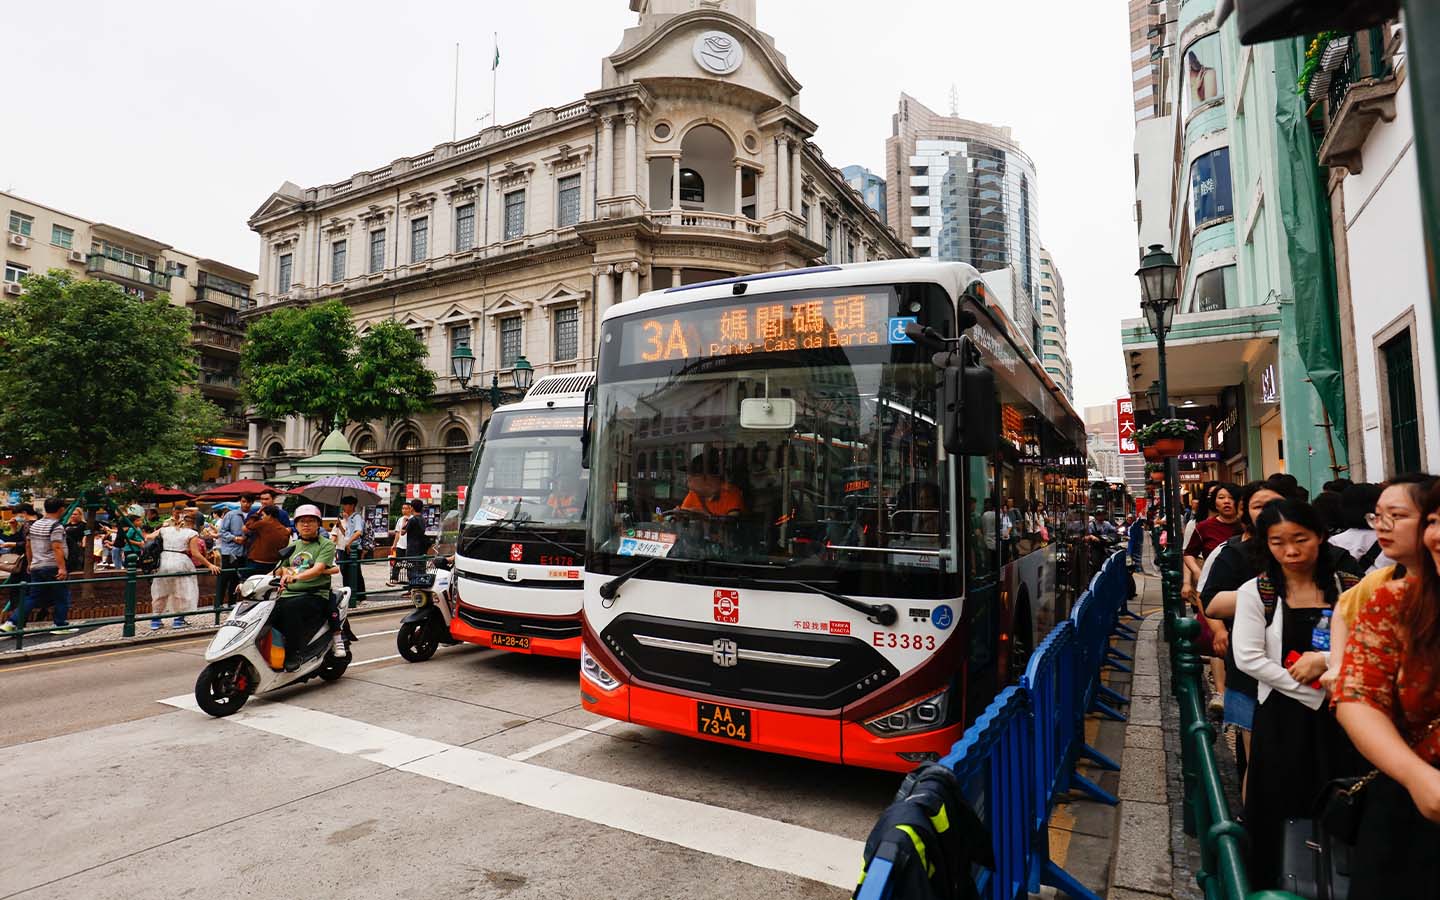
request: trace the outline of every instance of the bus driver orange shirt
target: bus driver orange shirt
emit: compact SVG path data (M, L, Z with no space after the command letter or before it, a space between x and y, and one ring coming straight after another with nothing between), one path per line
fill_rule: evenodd
M744 513L744 503L742 493L736 486L724 482L716 476L697 476L691 478L692 487L682 503L681 509L701 512L713 517L722 517Z

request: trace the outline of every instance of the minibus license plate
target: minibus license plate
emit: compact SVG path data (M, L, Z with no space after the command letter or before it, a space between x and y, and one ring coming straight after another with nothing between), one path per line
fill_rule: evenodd
M527 651L531 650L531 638L527 636L498 633L492 633L491 644L495 647L514 650Z
M722 705L699 702L697 706L697 731L701 734L750 743L752 737L751 724L751 710Z

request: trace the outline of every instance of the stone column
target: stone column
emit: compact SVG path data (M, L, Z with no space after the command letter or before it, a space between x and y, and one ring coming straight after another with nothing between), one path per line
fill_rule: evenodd
M622 301L633 299L639 295L639 263L631 261L622 265L622 286L621 297Z
M602 265L591 268L592 274L597 278L596 289L597 321L614 303L614 287L611 273L613 268L608 265Z
M683 278L681 267L671 267L671 287L677 287L681 286Z
M255 421L249 421L247 425L247 456L256 456L260 453L259 442L259 423Z
M734 215L739 216L743 215L743 165L738 160L734 164Z
M673 158L672 167L672 183L671 187L672 201L672 209L677 210L681 209L681 159L678 154Z
M804 148L803 141L797 141L791 156L791 169L790 186L792 195L790 209L795 215L800 216L803 205L803 190L802 163Z
M787 137L782 135L776 137L777 175L777 197L776 206L777 212L786 210L789 206L790 198L789 178L790 174L789 147Z
M625 155L624 188L626 196L634 196L637 192L637 126L638 114L632 110L624 115L625 127Z
M610 115L601 116L601 143L598 164L599 184L598 182L599 197L603 199L613 196L614 156L614 116Z

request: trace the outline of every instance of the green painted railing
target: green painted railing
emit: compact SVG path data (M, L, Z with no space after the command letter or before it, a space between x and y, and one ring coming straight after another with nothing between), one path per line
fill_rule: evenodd
M1270 890L1251 892L1245 860L1248 838L1243 826L1233 819L1214 751L1215 731L1206 714L1206 693L1202 673L1204 665L1194 643L1202 629L1194 618L1176 618L1171 623L1172 692L1179 707L1184 791L1184 825L1187 834L1198 839L1201 850L1201 866L1195 877L1207 900L1304 900L1293 893ZM1167 604L1167 619L1175 615L1174 607Z
M23 649L26 637L73 629L88 629L107 625L122 624L122 637L135 637L137 619L158 618L148 613L138 613L138 584L158 578L175 576L159 573L143 574L134 567L132 557L130 565L117 575L65 580L57 583L71 589L93 584L122 584L123 615L72 620L67 626L22 624L16 631L0 634L0 650L13 638L15 650ZM341 560L337 563L343 571L355 567L381 565L388 566L397 562L407 566L428 565L435 558L428 556L410 557L384 557L361 560ZM13 610L19 607L23 592L31 586L29 582L12 580L0 584L0 606L5 608L4 620L8 620ZM214 603L178 614L186 618L210 614L217 625L221 622L223 613L233 609L234 603ZM405 583L365 590L365 600L380 597L398 597L410 590ZM244 581L244 569L220 570L237 575L237 584ZM352 595L349 606L353 609L359 605L360 599ZM196 575L207 574L198 569Z

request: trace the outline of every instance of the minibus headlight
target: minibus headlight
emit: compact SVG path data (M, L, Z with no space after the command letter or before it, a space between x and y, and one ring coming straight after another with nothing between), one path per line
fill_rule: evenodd
M581 664L580 669L582 677L606 691L612 691L620 686L620 682L604 669L594 657L589 653L588 648L582 647Z
M945 725L947 720L949 691L946 689L866 721L862 724L868 731L880 737L893 737L936 729Z

